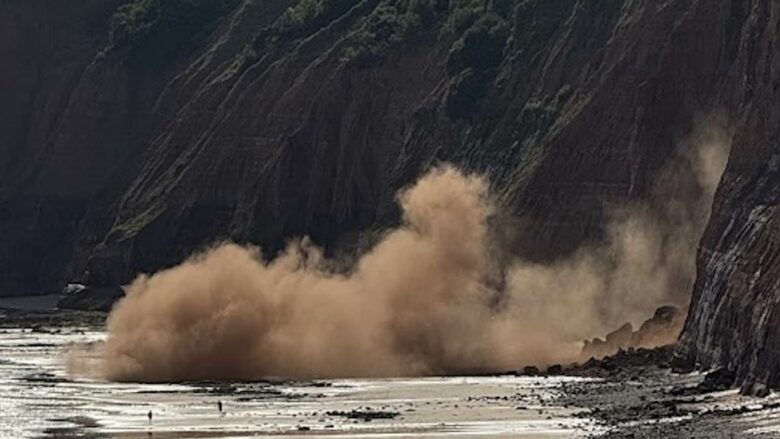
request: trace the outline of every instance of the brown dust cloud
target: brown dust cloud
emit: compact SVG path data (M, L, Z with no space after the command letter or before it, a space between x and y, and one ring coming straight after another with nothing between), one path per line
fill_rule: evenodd
M357 260L349 272L335 271L321 249L305 239L293 241L281 255L269 261L259 248L226 243L195 255L180 265L151 275L142 275L126 288L128 294L114 308L107 321L108 339L101 347L101 373L106 379L124 381L171 381L209 379L380 377L467 373L508 370L531 364L540 366L576 361L584 339L602 335L627 321L640 322L661 305L671 304L685 307L695 274L695 253L728 152L728 136L721 128L706 126L683 142L689 146L659 178L657 194L648 203L610 208L611 218L603 244L586 246L563 260L545 266L516 260L497 268L494 217L498 213L485 178L445 165L434 168L396 196L403 213L401 224ZM674 342L674 333L657 343ZM496 273L503 273L503 282L495 282Z

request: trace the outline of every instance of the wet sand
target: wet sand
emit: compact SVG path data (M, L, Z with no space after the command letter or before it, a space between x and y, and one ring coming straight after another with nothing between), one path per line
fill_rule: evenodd
M1 437L144 438L296 437L315 436L361 438L378 437L432 437L455 436L463 438L504 437L542 438L579 438L600 428L583 416L581 409L565 408L555 404L562 384L588 381L582 378L565 377L547 378L517 377L453 377L369 380L338 380L300 382L148 384L112 383L86 377L72 377L67 372L67 349L74 344L97 343L106 336L99 328L71 326L57 327L35 324L30 327L0 327L0 432ZM218 411L218 400L223 404L223 414ZM149 411L154 415L150 423L147 417Z
M578 376L527 377L519 376L467 377L442 377L374 380L327 380L306 382L196 383L158 384L115 383L67 373L69 348L98 343L105 338L101 314L0 309L0 438L196 438L297 437L384 438L447 437L472 438L567 438L590 437L623 438L780 438L780 396L773 394L763 399L740 396L735 390L700 392L694 390L704 377L701 373L676 375L663 365L650 364L628 367L595 368L567 372ZM149 410L154 414L151 423L147 417ZM219 413L218 402L223 403L223 413ZM79 359L96 360L88 355Z

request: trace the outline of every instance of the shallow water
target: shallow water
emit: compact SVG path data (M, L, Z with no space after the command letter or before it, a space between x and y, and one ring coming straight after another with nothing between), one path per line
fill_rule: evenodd
M301 437L323 435L330 437L435 437L484 438L488 437L561 438L579 437L595 428L588 420L574 417L576 411L554 406L558 384L576 378L466 377L267 383L121 384L67 375L68 346L100 341L106 336L101 332L77 328L58 328L59 333L34 332L30 329L0 329L0 437L169 438L265 437L270 436ZM385 419L364 419L382 415L392 417ZM223 414L218 411L218 400L223 403ZM147 417L149 410L154 416L150 422Z

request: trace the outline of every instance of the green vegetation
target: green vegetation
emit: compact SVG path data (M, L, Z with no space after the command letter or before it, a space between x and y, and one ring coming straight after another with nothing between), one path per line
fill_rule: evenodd
M477 19L451 47L447 61L447 69L451 77L456 76L468 68L478 71L484 71L498 67L503 59L503 53L507 36L507 29L503 20L493 13L487 13Z
M445 31L457 36L461 35L469 29L479 18L488 13L498 14L501 17L509 17L512 11L513 0L452 0L449 4L449 11L447 21L444 28Z
M434 0L400 0L400 1L384 1L368 15L362 19L356 29L349 35L349 44L344 53L345 60L361 64L369 64L382 58L391 46L414 39L422 35L432 27L436 20L438 9L441 5Z
M530 135L535 132L539 132L543 133L547 131L557 118L560 111L557 101L550 102L547 100L530 100L525 106L520 116L520 124L526 132L525 135Z
M354 24L346 40L346 46L343 50L343 57L346 62L370 63L383 57L388 48L398 43L410 40L418 36L434 23L441 0L382 0ZM259 51L258 43L271 48L282 41L302 38L312 34L342 16L361 3L360 0L300 0L296 5L286 10L271 27L260 32L255 46Z
M529 0L520 0L517 4L514 11L514 30L513 39L516 46L515 50L524 50L533 53L541 49L543 45L547 42L555 31L570 14L576 0L561 0L551 1ZM606 1L599 3L599 8L603 4L610 3Z
M205 42L218 19L236 7L240 0L134 0L119 7L112 16L107 45L102 55L116 55L136 66L155 68L189 53Z
M447 101L447 111L451 119L466 118L473 112L495 78L506 53L511 53L526 66L533 65L539 53L554 33L570 14L577 0L451 0L449 15L444 30L457 38L450 51L447 64L450 81L450 90ZM608 0L610 13L619 12L623 0ZM537 115L540 119L547 120L545 115Z
M357 0L300 0L296 5L287 9L279 18L272 27L271 32L277 38L298 38L314 32L344 14L360 2Z
M287 9L273 25L259 32L252 47L238 57L230 71L238 71L267 50L283 48L285 42L304 38L326 27L352 10L351 20L342 24L350 29L341 47L342 60L354 66L371 66L382 60L392 48L400 47L406 43L433 35L450 44L447 60L449 87L446 104L447 115L454 120L468 118L478 107L496 78L507 53L519 54L525 64L531 65L535 55L567 16L576 0L299 0L294 6Z
M495 77L503 58L509 32L507 24L501 16L489 10L488 3L469 0L455 3L448 20L446 30L458 34L462 31L462 35L452 44L447 61L447 68L450 79L450 91L447 101L447 112L452 119L467 117L480 99L484 97L489 84Z

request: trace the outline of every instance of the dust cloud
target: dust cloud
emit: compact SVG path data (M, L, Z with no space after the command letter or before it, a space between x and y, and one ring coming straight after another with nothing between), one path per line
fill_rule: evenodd
M376 377L466 373L507 370L530 364L542 366L576 360L584 339L601 335L627 321L641 321L662 304L686 305L695 273L695 252L728 151L728 137L721 128L700 129L688 141L687 151L660 181L658 194L648 204L614 208L604 245L586 247L555 264L539 265L495 258L500 226L495 226L497 213L486 179L446 165L433 169L397 196L403 214L400 226L387 232L377 245L363 255L347 273L331 269L334 263L323 256L323 251L306 239L294 240L280 256L268 261L259 249L224 243L194 256L177 267L137 278L127 289L127 295L115 307L107 322L109 337L103 348L102 374L109 379L123 381L169 381L209 379Z
M661 306L672 305L682 310L670 331L661 331L654 337L645 333L643 346L674 343L682 328L696 274L696 254L699 241L709 218L712 203L718 183L726 165L730 148L730 134L719 119L713 118L700 122L691 136L682 143L679 155L660 173L653 192L646 202L611 208L604 244L583 247L572 256L556 263L545 265L518 264L509 273L509 290L525 322L532 322L532 327L550 327L545 322L562 322L565 338L586 334L605 334L628 322L637 328Z

